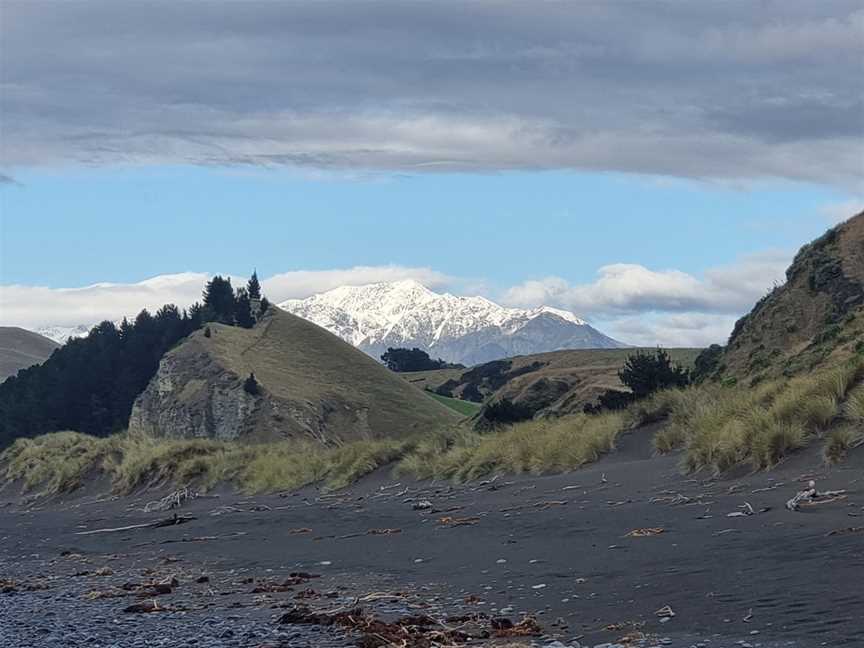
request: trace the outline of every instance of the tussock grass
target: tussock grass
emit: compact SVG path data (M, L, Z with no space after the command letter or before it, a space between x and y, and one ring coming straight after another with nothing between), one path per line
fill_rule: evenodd
M821 373L785 380L765 381L753 387L706 385L680 390L675 394L660 394L630 415L642 422L658 412L664 412L670 423L655 436L655 448L662 453L685 447L683 466L688 472L707 468L719 473L748 461L756 469L769 468L780 462L788 453L805 446L815 437L820 437L843 416L851 418L864 413L864 386L858 385L864 377L864 361L859 359ZM840 447L845 434L838 433L830 442L832 448ZM832 449L831 456L839 454Z
M101 474L109 478L116 494L127 494L137 490L162 486L195 484L198 488L207 489L221 483L231 483L244 492L255 493L295 489L312 483L322 483L331 488L341 488L405 455L413 446L412 442L391 440L359 441L332 448L306 441L288 441L264 444L243 444L234 442L203 440L168 440L128 434L99 438L74 432L60 432L29 439L19 439L0 456L0 466L7 480L19 480L27 491L37 490L46 495L77 490L90 477Z
M443 478L458 481L466 481L498 473L518 474L527 472L536 474L569 471L596 460L602 455L614 449L616 437L624 427L625 419L623 414L612 413L599 416L577 415L559 418L524 422L490 433L461 432L454 437L437 436L421 441L396 467L396 474L409 474L419 478Z
M844 459L850 450L864 444L864 428L849 426L845 426L834 430L827 435L825 443L823 447L823 460L829 465L838 463Z

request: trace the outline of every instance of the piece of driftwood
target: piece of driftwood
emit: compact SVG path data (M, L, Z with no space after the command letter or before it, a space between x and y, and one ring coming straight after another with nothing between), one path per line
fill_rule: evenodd
M160 528L182 524L196 519L195 517L189 516L179 516L175 513L172 517L165 519L153 522L113 528L104 528L79 532L75 535L89 535L103 533L120 532L139 529L150 528Z
M815 481L811 480L808 484L808 488L797 493L794 497L787 501L786 508L791 511L798 511L800 507L805 506L828 503L840 500L845 498L846 490L828 491L818 491Z

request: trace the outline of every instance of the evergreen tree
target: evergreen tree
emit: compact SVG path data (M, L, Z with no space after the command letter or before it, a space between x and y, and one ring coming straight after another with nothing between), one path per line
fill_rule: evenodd
M261 290L259 281L257 275L257 271L253 271L253 273L247 284L247 289L248 295L251 300L261 300Z
M251 395L256 396L260 394L260 388L258 383L254 376L254 373L250 373L248 377L244 382L243 387L244 391L245 391Z
M639 351L628 357L623 368L619 372L619 377L622 383L629 387L635 399L641 399L661 389L687 386L691 380L687 370L672 362L670 357L664 349L658 347L654 353Z
M265 314L270 307L270 304L266 297L262 297L260 302L260 306L258 316L259 319Z
M234 291L230 279L216 275L208 282L203 293L204 321L216 321L224 324L233 325L235 321L235 300Z
M245 288L237 288L235 296L235 304L234 309L235 317L235 321L238 326L245 328L252 328L255 323L251 310L251 305L250 296Z

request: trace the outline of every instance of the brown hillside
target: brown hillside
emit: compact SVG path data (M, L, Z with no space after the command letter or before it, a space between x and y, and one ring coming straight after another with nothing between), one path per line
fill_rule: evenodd
M721 372L736 377L771 375L781 373L789 375L811 369L827 362L834 362L861 350L864 345L864 211L801 249L787 271L787 281L757 303L753 310L736 324L725 352Z
M45 361L59 345L48 338L33 332L17 327L2 326L0 330L0 382L13 375L17 374L19 370Z
M200 330L164 356L157 374L134 405L130 422L130 431L170 437L249 438L256 440L271 440L288 437L308 437L325 442L339 442L352 439L397 438L421 431L430 431L460 419L458 415L333 334L305 320L273 308L263 321L252 329L210 324L210 337ZM260 386L260 395L250 394L242 385L251 372Z
M634 353L637 349L586 349L559 351L515 357L510 359L490 362L467 370L448 369L400 374L409 382L434 391L442 389L456 397L465 398L475 389L484 400L496 400L506 398L516 403L526 405L539 415L562 415L581 411L586 403L593 402L606 389L624 389L617 376L628 355ZM673 349L669 351L673 360L687 367L691 366L700 349Z

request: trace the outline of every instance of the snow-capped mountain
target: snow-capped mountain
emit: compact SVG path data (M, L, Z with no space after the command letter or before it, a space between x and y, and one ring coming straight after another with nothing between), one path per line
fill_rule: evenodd
M73 326L45 326L33 329L37 333L46 337L60 344L64 344L70 339L76 337L86 337L91 329L95 324L87 325L82 325Z
M426 351L434 358L471 365L507 357L565 349L588 348L617 348L627 346L604 335L570 312L545 306L533 309L506 308L482 297L466 297L435 293L413 279L360 286L344 286L301 300L288 300L279 304L280 308L318 324L377 359L389 347L417 347Z

